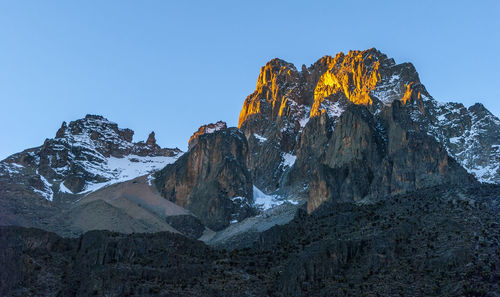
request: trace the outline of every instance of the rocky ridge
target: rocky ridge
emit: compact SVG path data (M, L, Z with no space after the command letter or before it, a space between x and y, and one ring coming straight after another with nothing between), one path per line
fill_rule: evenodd
M308 216L302 209L289 224L274 227L262 233L250 247L231 251L212 249L200 242L167 232L122 235L106 231L91 231L75 239L62 238L46 231L16 227L0 227L0 264L4 269L0 270L0 294L11 296L44 295L49 296L164 296L332 296L495 296L500 293L499 280L500 255L498 213L487 206L487 202L499 196L499 186L476 188L432 187L412 194L396 195L372 205L358 205L350 203L325 203Z
M9 179L11 184L16 184L16 180L29 179L29 184L24 185L50 201L62 194L77 194L92 191L107 185L121 181L129 180L154 170L161 169L167 164L175 161L182 151L175 149L162 148L157 145L153 131L149 136L147 142L140 142L134 143L132 140L134 132L129 129L120 129L117 125L101 116L89 115L82 119L68 123L64 122L53 139L46 139L43 145L11 156L0 163L0 175L2 179Z

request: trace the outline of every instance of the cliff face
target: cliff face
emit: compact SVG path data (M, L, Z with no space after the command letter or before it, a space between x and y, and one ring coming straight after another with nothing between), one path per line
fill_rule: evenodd
M309 180L308 189L309 196L307 206L309 213L326 200L342 202L355 202L365 199L373 200L390 195L412 192L418 189L444 184L453 185L474 183L474 179L454 160L449 157L445 149L432 137L416 129L401 103L397 102L383 109L378 117L373 116L365 106L349 106L334 125L325 114L311 120L301 136L297 150L297 160L290 174L290 182Z
M276 189L279 185L279 180L283 173L289 166L286 162L286 154L292 152L296 142L296 135L298 131L294 121L298 114L305 115L305 110L297 103L304 97L301 93L301 77L295 66L280 59L275 59L263 66L259 75L255 92L248 96L245 101L239 117L239 127L245 135L248 141L251 153L249 157L248 165L255 183L259 188L270 190Z
M248 156L248 146L244 136L237 128L225 128L225 123L218 129L212 129L210 125L201 128L190 138L190 149L174 163L167 166L156 175L156 183L162 195L167 199L179 205L192 211L205 225L214 230L219 230L227 226L230 222L242 220L253 213L252 203L253 199L252 177L245 164Z
M423 85L413 65L409 63L396 64L394 60L375 49L363 51L351 51L347 54L339 53L335 57L325 56L309 67L303 66L300 72L291 64L278 59L272 60L261 69L255 91L245 99L239 120L239 126L247 138L251 152L248 165L257 186L269 192L295 184L294 191L304 188L303 193L309 197L316 191L323 191L325 181L319 183L317 188L306 187L309 181L301 181L295 171L309 171L313 160L329 158L337 161L338 155L326 156L326 151L332 152L332 145L337 145L337 154L349 155L353 148L349 142L355 135L350 134L359 128L377 136L363 138L362 148L367 152L372 151L366 159L372 163L384 160L383 154L395 154L397 137L401 140L399 149L408 151L410 158L417 158L415 150L410 146L432 146L444 165L444 155L448 154L480 181L497 183L500 177L500 134L500 121L479 104L467 109L460 104L452 103L442 104L433 99ZM378 126L369 130L370 124L358 122L346 123L344 118L340 131L336 132L338 122L346 110L354 110L352 106L361 106L369 113L364 118ZM388 170L386 178L393 181L392 189L398 188L396 180L400 179L402 184L411 177L398 175L413 175L405 170L393 168ZM372 174L367 172L354 178L361 183ZM332 132L337 135L346 139L329 142ZM398 112L398 120L391 120L388 114ZM320 162L335 167L338 161ZM386 168L392 167L392 157L388 157ZM422 182L415 180L413 184L423 186ZM349 128L345 125L361 125ZM378 141L367 141L373 137ZM430 145L434 140L439 143Z

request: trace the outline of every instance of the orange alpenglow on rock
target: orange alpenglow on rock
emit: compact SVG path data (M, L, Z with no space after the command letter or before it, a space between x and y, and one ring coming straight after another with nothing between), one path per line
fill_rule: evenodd
M350 101L358 105L371 105L373 102L370 96L370 92L375 89L377 83L380 79L380 75L379 71L380 63L377 57L367 51L362 52L358 51L350 51L346 56L342 53L337 54L333 60L328 64L329 68L320 78L314 90L314 102L312 107L310 117L318 116L325 111L320 109L322 102L328 97L337 93L341 93Z
M403 104L404 105L409 101L411 100L414 93L413 94L413 89L412 87L414 83L415 82L410 82L410 83L406 85L406 90L404 94L402 99L400 100ZM418 99L419 102L421 98L421 93L419 92L417 92L416 98L412 98L414 99Z
M259 119L275 122L279 119L286 118L296 126L305 124L308 118L316 117L327 111L334 116L339 116L341 112L349 103L358 105L373 106L380 103L388 105L397 99L404 104L411 101L421 101L421 93L429 97L419 80L417 72L411 63L396 64L394 60L374 48L362 51L350 51L346 54L340 52L333 57L327 56L323 57L309 67L303 66L301 72L297 71L294 65L279 59L273 59L261 68L255 91L245 99L239 118L238 128L242 128L245 121L253 115L258 115ZM416 103L423 109L421 102Z
M293 64L284 61L279 59L273 59L264 66L261 69L257 82L256 90L246 98L239 117L238 129L242 124L250 115L260 113L265 113L270 119L274 119L278 116L283 116L288 110L287 106L289 99L287 98L298 99L298 89L300 81L300 75Z

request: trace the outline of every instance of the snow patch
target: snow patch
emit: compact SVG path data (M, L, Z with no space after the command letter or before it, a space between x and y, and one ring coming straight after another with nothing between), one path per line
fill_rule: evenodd
M281 162L282 167L292 167L294 164L296 160L296 156L289 153L284 153L282 157L283 159L282 164Z
M301 128L305 127L305 126L308 122L310 118L308 118L310 117L306 115L305 117L299 120L299 124Z
M99 183L92 183L88 184L83 191L78 194L82 194L92 192L109 185L130 180L143 175L159 170L176 161L181 154L173 157L155 156L157 157L146 157L134 155L130 155L123 158L109 157L101 167L93 168L89 165L89 171L97 175L103 176L109 179L107 182ZM148 176L148 182L151 186L151 183Z
M37 172L39 171L37 169L36 174L39 175L41 181L42 181L44 188L43 190L40 190L33 187L32 188L34 191L42 196L47 200L49 201L53 201L54 194L52 188L52 184L48 182L48 180Z
M7 171L8 175L12 175L19 174L24 167L22 165L14 163L0 163L0 169Z
M229 199L234 202L239 201L237 202L242 202L246 199L245 198L240 196L237 196Z
M66 187L62 181L60 184L59 192L63 193L67 193L72 194L74 193Z
M223 122L218 122L213 126L215 127L207 127L205 131L206 134L210 134L225 128L226 126L227 125Z
M295 205L299 204L299 202L297 201L285 199L277 195L268 195L264 193L259 189L255 186L253 186L253 191L254 205L264 211L268 210L277 206L279 206L286 202Z
M260 143L262 143L268 140L266 139L268 138L263 137L256 133L254 133L254 137L259 140Z
M400 75L396 74L392 75L392 76L389 81L389 83L393 83L397 82L400 78Z
M153 174L149 174L147 177L147 182L149 186L152 186L152 183L154 179Z
M263 210L267 210L280 205L284 203L284 201L282 200L277 200L278 196L276 195L267 195L257 188L257 187L253 186L253 190L254 204L258 207Z
M480 182L487 183L491 183L491 180L496 177L497 174L500 173L500 164L491 163L486 166L481 167L481 166L474 168L469 168L471 169L466 168L467 171L475 176Z
M340 106L340 102L338 101L331 104L329 105L327 109L327 114L328 114L330 118L339 117L343 112L344 110L345 109Z

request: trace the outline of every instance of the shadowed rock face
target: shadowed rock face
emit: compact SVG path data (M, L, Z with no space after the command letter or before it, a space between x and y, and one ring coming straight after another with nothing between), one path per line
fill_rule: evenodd
M156 175L156 185L163 196L179 205L192 211L205 225L214 230L219 230L227 226L233 220L241 220L253 213L251 205L253 198L253 192L251 175L245 164L248 156L248 146L244 136L237 128L223 128L216 130L206 129L207 133L197 133L190 141L191 145L189 151L172 164L167 166Z
M191 240L179 235L167 232L127 235L105 231L93 231L86 233L77 239L67 239L36 229L10 228L0 227L0 262L2 266L0 273L0 295L5 296L153 296L161 295L174 296L217 296L219 292L230 291L221 296L233 296L243 286L255 295L263 295L264 288L251 288L251 282L257 282L255 277L248 278L243 271L237 271L226 264L220 265L215 264L215 260L219 258L220 253L209 248L199 241ZM228 285L224 280L228 273L240 280Z
M311 120L302 133L297 151L297 161L290 174L290 182L309 180L308 212L314 211L325 199L341 202L353 202L365 199L375 199L389 195L412 192L418 189L441 184L465 184L474 183L474 179L454 160L449 157L445 149L432 137L418 130L400 103L396 102L391 106L383 109L379 115L374 116L364 106L351 106L345 110L336 124L324 114Z

